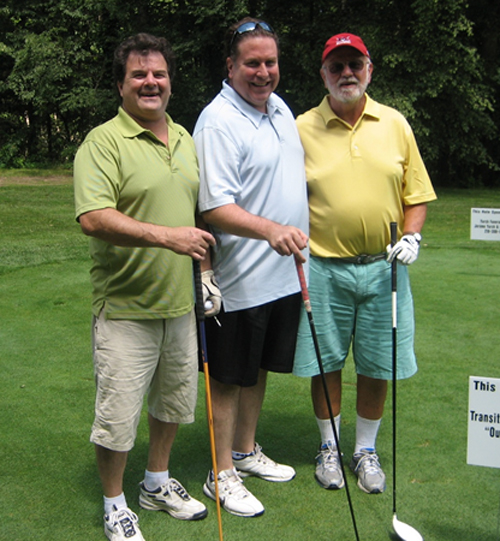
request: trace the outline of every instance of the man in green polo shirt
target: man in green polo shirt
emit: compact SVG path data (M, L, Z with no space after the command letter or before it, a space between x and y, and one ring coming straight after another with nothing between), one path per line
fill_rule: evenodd
M147 468L140 489L139 504L145 509L162 510L179 519L196 520L207 516L206 506L190 496L180 483L171 477L168 470L170 453L179 423L193 422L197 390L197 351L196 328L193 310L192 258L208 265L208 252L215 239L206 230L196 227L195 214L199 183L197 161L193 142L186 129L174 123L166 111L176 59L167 40L146 34L139 34L124 41L115 51L114 76L122 102L117 116L90 132L76 155L74 169L76 217L84 233L90 236L93 325L94 368L97 386L94 423L91 434L104 493L104 531L110 541L143 540L137 517L128 507L123 491L123 476L128 454L134 443L144 397L147 392L150 443ZM220 304L213 298L215 312Z

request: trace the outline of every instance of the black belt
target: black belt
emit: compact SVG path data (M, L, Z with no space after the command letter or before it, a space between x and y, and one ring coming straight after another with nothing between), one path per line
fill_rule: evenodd
M368 254L361 254L357 256L352 257L336 258L332 258L344 262L363 265L364 264L369 264L378 261L386 259L387 255L384 251L383 253L375 254L372 255Z

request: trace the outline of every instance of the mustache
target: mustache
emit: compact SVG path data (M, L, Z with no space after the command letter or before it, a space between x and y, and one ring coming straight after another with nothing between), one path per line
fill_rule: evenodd
M342 80L340 82L341 86L343 84L356 84L358 83L357 79L353 77L349 77Z

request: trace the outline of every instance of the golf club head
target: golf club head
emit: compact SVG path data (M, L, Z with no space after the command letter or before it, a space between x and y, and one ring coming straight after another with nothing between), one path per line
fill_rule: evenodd
M392 524L394 531L390 538L395 541L399 540L404 541L423 541L423 538L419 532L415 529L409 525L398 520L396 514L394 514Z

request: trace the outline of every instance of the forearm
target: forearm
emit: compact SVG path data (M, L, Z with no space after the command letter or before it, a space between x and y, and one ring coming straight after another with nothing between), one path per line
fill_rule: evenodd
M403 233L413 233L417 232L420 233L422 229L425 222L427 210L427 203L417 205L407 206L404 207L404 224Z
M262 217L251 214L235 204L228 204L203 213L203 217L207 223L214 225L226 232L235 235L254 239L267 241L271 247L280 255L285 256L295 255L299 261L305 262L305 258L301 252L307 245L308 237L301 230L296 227L287 225L283 225Z
M168 228L136 220L112 208L107 208L94 211L81 215L79 219L82 230L85 234L105 241L118 246L133 247L149 247L154 246L159 247L168 248L168 236L167 232Z
M203 213L203 218L206 223L213 225L226 232L234 235L261 240L266 240L269 238L271 229L278 225L270 220L251 214L236 204L228 204Z
M113 208L106 208L89 212L81 215L79 219L82 230L85 234L105 241L118 246L133 247L157 247L171 250L180 255L187 255L197 260L202 260L206 257L209 246L215 244L215 240L209 232L199 228L190 226L166 227L139 221L125 215Z

